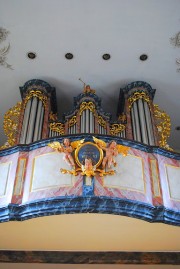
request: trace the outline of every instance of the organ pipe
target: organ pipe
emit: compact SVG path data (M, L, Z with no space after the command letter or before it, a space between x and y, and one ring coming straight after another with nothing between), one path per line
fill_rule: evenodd
M149 107L147 103L148 102L144 102L145 115L147 124L147 129L148 133L149 143L151 145L155 145L154 136L153 132L152 121L150 113Z
M28 130L27 134L26 143L27 144L31 143L33 140L34 127L35 123L36 116L37 104L37 97L33 97L32 100L32 102L30 114L28 126Z
M24 113L23 122L21 132L20 140L20 144L25 144L26 140L27 130L29 119L30 112L31 106L31 101L33 100L28 100Z
M134 103L133 106L131 110L131 116L132 122L133 134L134 140L137 140L136 129L136 125L135 120L136 122L134 112Z
M141 82L135 82L122 89L120 96L121 100L118 110L118 114L119 116L116 122L112 123L110 120L110 115L102 111L100 98L96 95L94 89L92 92L89 88L78 96L75 100L75 109L65 116L65 123L58 122L56 110L53 107L55 103L51 98L56 98L52 87L45 82L38 80L33 80L26 83L24 87L22 87L21 94L23 100L19 112L19 131L14 133L15 138L10 136L8 143L9 145L14 145L13 143L29 144L30 143L42 139L42 132L43 134L43 138L69 134L72 135L79 133L97 133L103 135L108 135L110 134L117 137L132 139L150 145L160 145L167 148L166 140L169 133L170 125L168 116L163 112L158 112L158 110L151 110L153 107L152 101L154 96L155 91L147 83ZM48 131L49 126L48 117L53 127ZM155 124L156 120L160 127L159 130ZM121 124L123 124L124 128L121 128ZM55 127L57 122L57 131ZM166 128L164 132L161 129ZM168 122L162 123L163 120Z
M134 102L133 107L134 110L135 124L136 133L137 141L141 142L141 139L140 126L139 118L137 105L136 102Z
M146 144L148 144L148 141L147 132L145 118L144 114L143 103L142 99L139 99L138 102L137 106L138 106L139 113L140 125L140 129L142 137L141 143L142 142Z
M37 141L38 139L39 128L41 128L40 123L41 112L42 106L43 105L41 100L39 100L38 103L37 114L36 118L35 127L33 141Z
M38 140L40 140L42 136L43 121L44 117L44 108L42 105L41 110L41 112L39 125L38 136Z

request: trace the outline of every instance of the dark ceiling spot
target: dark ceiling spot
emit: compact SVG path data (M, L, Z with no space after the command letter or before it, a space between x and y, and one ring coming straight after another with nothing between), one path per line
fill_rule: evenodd
M109 60L111 58L110 54L106 54L108 53L104 54L103 54L102 58L105 60Z
M66 53L65 56L66 59L71 60L73 58L73 54L71 53Z
M147 54L143 54L141 55L140 55L139 59L142 61L146 61L148 58Z
M36 53L32 52L28 52L27 55L29 59L35 59L36 57Z

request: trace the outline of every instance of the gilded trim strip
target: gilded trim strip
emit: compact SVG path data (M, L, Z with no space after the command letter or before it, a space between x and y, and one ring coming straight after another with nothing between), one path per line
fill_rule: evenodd
M155 197L159 197L161 196L160 187L159 176L157 164L157 161L153 159L150 160L151 174L153 182L153 192Z
M26 162L26 158L20 158L18 162L18 168L16 174L16 179L15 183L16 182L14 190L13 195L21 195L22 191L23 182L25 173Z

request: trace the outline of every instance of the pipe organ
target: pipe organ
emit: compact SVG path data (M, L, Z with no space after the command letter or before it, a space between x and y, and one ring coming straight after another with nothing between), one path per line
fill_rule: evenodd
M180 169L180 155L172 150L167 143L171 125L169 116L152 102L156 91L148 83L140 81L133 82L120 90L117 111L117 118L113 122L111 115L102 109L101 100L89 85L85 85L83 90L78 96L74 97L74 106L71 111L58 117L57 109L56 90L45 81L35 79L27 82L20 89L22 101L17 103L14 107L8 110L4 117L4 131L7 137L7 141L0 149L0 222L12 220L24 220L35 217L56 214L83 213L87 212L116 214L139 218L152 222L161 222L180 226L180 193L179 189Z
M45 138L65 135L88 134L111 135L117 137L131 139L138 142L153 146L161 146L167 149L170 149L166 142L170 134L170 120L168 115L157 109L157 105L153 106L153 99L155 92L150 85L144 82L135 82L128 85L120 91L117 120L114 122L111 121L111 115L103 111L101 107L101 100L90 87L88 84L84 89L74 100L74 107L72 111L64 115L62 120L58 120L57 115L57 109L55 89L45 82L40 80L32 80L27 82L24 86L20 88L22 98L21 111L18 119L17 131L14 133L15 137L8 139L8 143L3 147L12 146L18 144L28 144ZM7 134L6 127L7 123L5 118L5 132L8 136L12 136L10 132ZM159 119L158 114L166 116ZM160 119L163 130L158 124Z

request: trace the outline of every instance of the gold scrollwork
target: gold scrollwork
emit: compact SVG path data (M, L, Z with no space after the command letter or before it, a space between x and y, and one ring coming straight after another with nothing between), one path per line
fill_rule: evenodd
M150 101L150 97L144 92L135 92L133 95L128 98L129 106L129 108L130 110L134 102L140 99L142 99L148 103L148 105Z
M107 127L106 121L100 116L98 116L98 121L99 125L100 125L104 128L106 129Z
M57 119L57 113L53 114L52 110L49 114L49 119L52 121L56 121Z
M120 133L125 130L126 126L122 124L112 124L110 127L110 133L111 135L115 135L115 136L119 134Z
M77 122L76 116L73 116L68 122L68 127L70 127L74 126Z
M81 115L83 111L88 109L92 112L94 113L95 111L95 106L93 102L82 102L80 106L80 115Z
M167 113L161 110L160 110L159 106L154 104L153 106L154 110L154 115L156 120L158 133L159 137L159 146L168 150L172 150L174 149L170 148L168 144L167 145L167 140L170 135L171 126L171 122L170 117Z
M19 118L22 106L22 103L20 102L18 102L15 106L7 111L4 116L4 122L3 124L4 132L8 139L6 143L1 147L0 148L0 149L4 149L15 145L16 141L16 137L18 130Z
M44 106L46 106L47 101L47 97L44 93L39 90L31 90L26 96L24 100L24 107L30 99L34 97L36 97L41 100Z
M49 126L51 131L57 132L61 135L64 135L65 133L65 128L64 124L57 122L53 122L55 123L50 123L50 125Z
M118 120L124 123L125 121L126 123L127 118L125 114L123 112L120 116L119 114Z

